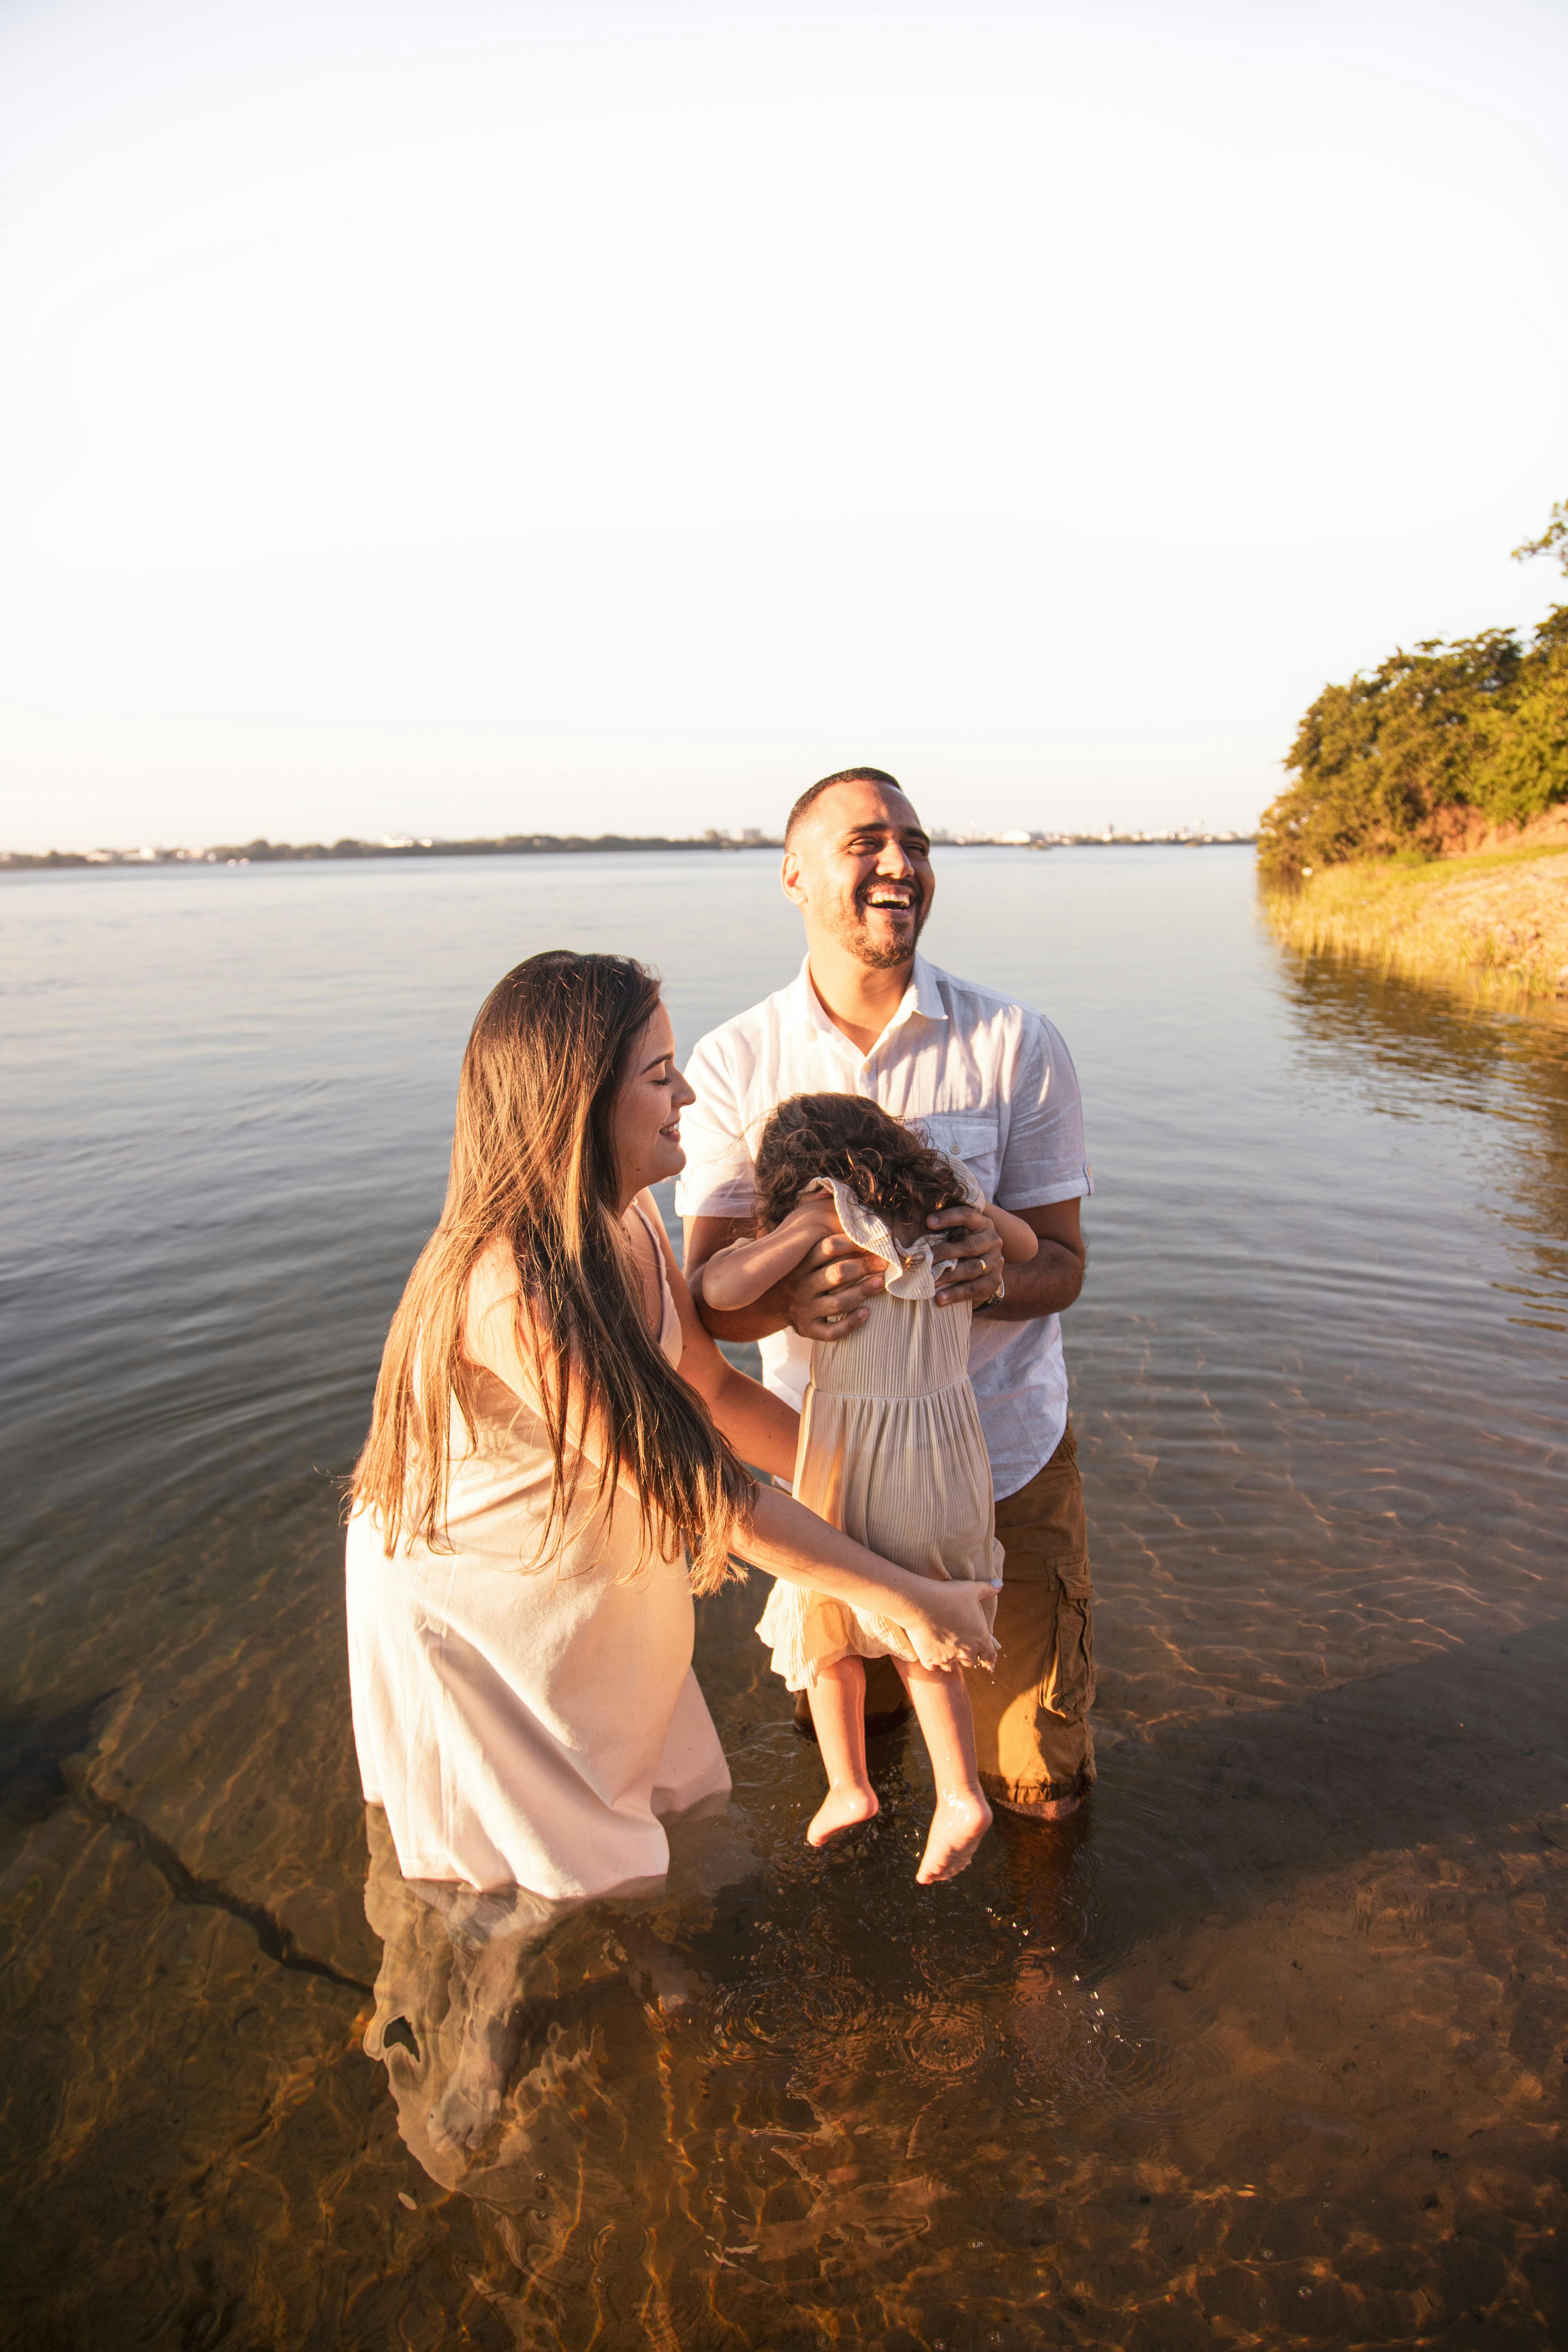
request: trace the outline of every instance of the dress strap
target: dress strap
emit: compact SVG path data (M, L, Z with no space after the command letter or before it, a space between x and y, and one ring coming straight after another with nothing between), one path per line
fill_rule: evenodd
M666 1265L662 1235L644 1208L639 1199L632 1204L649 1236L658 1276L662 1307L658 1346L667 1356L670 1355L672 1339L678 1341L679 1333L679 1312L676 1307Z

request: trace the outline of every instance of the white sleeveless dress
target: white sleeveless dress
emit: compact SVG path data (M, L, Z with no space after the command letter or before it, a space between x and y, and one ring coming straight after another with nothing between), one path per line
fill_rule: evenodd
M660 1816L722 1804L731 1784L715 1730L692 1672L693 1607L685 1564L642 1558L637 1510L624 1493L612 1511L580 1519L542 1565L529 1569L548 1509L552 1465L541 1418L490 1374L476 1381L477 1442L470 1447L454 1403L448 1526L453 1550L435 1553L418 1542L386 1558L381 1529L363 1509L351 1518L347 1541L347 1609L353 1725L366 1801L384 1809L403 1874L489 1889L516 1885L550 1898L582 1897L663 1875L669 1859ZM680 1360L680 1327L655 1234L664 1303L659 1346L673 1366Z
M967 1365L972 1311L967 1302L939 1308L933 1304L945 1236L922 1236L908 1248L843 1183L822 1178L817 1183L832 1191L845 1233L889 1266L885 1289L871 1298L867 1321L838 1341L814 1343L810 1378L804 1399L793 1491L797 1499L867 1548L910 1571L938 1580L968 1580L984 1584L987 1624L993 1623L1004 1556L994 1533L994 1507L989 1459ZM822 1667L850 1654L916 1660L904 1631L889 1621L783 1581L775 1583L755 1631L773 1647L773 1667L795 1692L812 1685ZM963 1161L952 1160L968 1199L978 1204L984 1198Z

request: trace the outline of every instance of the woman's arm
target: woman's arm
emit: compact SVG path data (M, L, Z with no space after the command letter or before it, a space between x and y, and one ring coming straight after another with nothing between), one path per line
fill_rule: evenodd
M985 1628L977 1585L924 1580L881 1559L773 1487L761 1486L743 1531L747 1558L776 1575L888 1617L904 1627L922 1665L991 1664L996 1651ZM760 1469L793 1474L798 1415L727 1364L700 1322L650 1200L644 1196L667 1260L683 1334L682 1374L702 1396L731 1444ZM470 1360L482 1363L521 1399L539 1406L538 1381L518 1348L516 1337L517 1274L503 1243L484 1252L472 1276L464 1349ZM573 1414L568 1437L590 1466L596 1466L603 1450ZM621 1465L618 1482L635 1494L635 1483Z
M640 1198L658 1241L681 1326L682 1349L679 1373L702 1398L720 1431L743 1460L769 1474L793 1480L797 1448L799 1416L795 1411L728 1362L704 1324L675 1256L651 1194Z
M981 1595L990 1588L963 1581L940 1581L917 1576L878 1557L778 1489L759 1487L749 1523L741 1536L746 1559L784 1581L806 1587L855 1608L888 1617L904 1629L921 1665L933 1669L952 1664L991 1667L998 1652L985 1625Z
M700 1322L685 1285L673 1266L662 1224L649 1195L641 1196L674 1275L671 1286L682 1326L683 1350L679 1372L703 1398L719 1428L743 1459L767 1473L793 1478L800 1418L795 1411L729 1365ZM490 1371L519 1401L542 1415L544 1409L537 1370L518 1344L518 1271L504 1243L492 1242L481 1255L471 1276L464 1339L465 1357ZM566 1444L596 1472L606 1451L603 1430L584 1423L574 1391L567 1413ZM638 1488L624 1463L617 1466L617 1484L635 1496Z

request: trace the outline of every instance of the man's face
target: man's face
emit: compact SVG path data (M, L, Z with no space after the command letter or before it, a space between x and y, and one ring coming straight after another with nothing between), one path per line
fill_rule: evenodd
M834 786L821 796L800 823L784 856L782 877L785 893L804 911L808 933L824 932L862 964L874 969L891 969L910 961L935 894L929 838L906 796L885 787L858 782Z

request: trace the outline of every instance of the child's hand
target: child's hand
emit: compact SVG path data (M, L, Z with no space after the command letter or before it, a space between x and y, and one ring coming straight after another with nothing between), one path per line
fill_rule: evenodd
M789 1213L773 1230L776 1237L787 1237L793 1242L798 1240L799 1255L803 1256L818 1241L829 1235L843 1236L844 1231L832 1192L818 1190L805 1193Z

